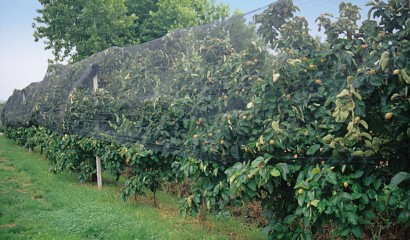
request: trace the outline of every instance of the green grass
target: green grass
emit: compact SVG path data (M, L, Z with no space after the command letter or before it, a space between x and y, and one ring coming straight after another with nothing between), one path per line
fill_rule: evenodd
M153 208L151 197L140 197L138 201L132 200L125 202L118 198L122 183L117 183L108 176L104 176L105 184L102 190L98 190L93 184L82 184L78 182L77 176L68 174L60 174L56 175L48 172L49 164L37 153L30 153L4 137L0 134L0 239L267 239L266 235L262 234L259 229L246 227L240 222L236 220L223 220L209 219L200 223L196 219L190 218L183 219L179 212L177 204L178 200L164 193L159 193L159 208Z

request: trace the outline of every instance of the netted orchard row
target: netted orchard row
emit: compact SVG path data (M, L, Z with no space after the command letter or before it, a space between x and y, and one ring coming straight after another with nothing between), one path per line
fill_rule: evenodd
M405 227L410 213L409 167L410 145L410 120L408 87L410 83L408 58L410 54L409 37L409 1L369 2L369 19L359 26L360 8L350 3L341 3L338 19L324 13L315 20L326 36L325 42L310 36L307 18L295 15L298 9L290 0L284 0L247 15L236 16L223 22L177 31L155 41L129 48L111 48L75 64L51 66L44 80L14 94L4 107L2 122L7 126L6 135L30 147L41 146L47 155L54 171L80 171L83 180L95 172L94 156L101 156L104 169L118 175L127 171L128 179L123 191L123 197L142 193L146 188L155 192L164 181L188 181L191 186L182 201L182 212L191 215L208 211L222 216L230 206L253 200L261 201L268 223L266 228L273 239L310 238L327 231L335 236L371 237L373 233L388 231L389 227ZM92 82L96 77L99 88L94 92Z

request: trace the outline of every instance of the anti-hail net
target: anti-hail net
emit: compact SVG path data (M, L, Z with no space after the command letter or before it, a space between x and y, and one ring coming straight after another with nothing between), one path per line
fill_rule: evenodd
M252 106L256 104L270 104L257 97L259 89L271 88L283 88L277 98L293 98L296 116L303 109L305 96L298 96L297 88L310 88L309 101L316 101L321 106L326 99L322 97L331 92L336 93L345 87L345 81L337 86L295 84L287 86L274 84L278 77L272 69L285 58L281 54L287 49L271 45L266 25L267 19L277 19L270 26L280 26L293 17L287 7L290 1L278 1L264 8L242 15L235 16L226 20L198 27L176 30L159 39L132 47L114 47L98 53L82 61L68 65L51 65L43 81L31 84L22 91L15 91L4 106L3 123L11 127L37 125L42 125L63 134L76 134L108 141L127 144L140 143L149 149L157 150L166 155L173 155L225 161L234 161L250 156L245 147L258 136L275 120L277 112L256 113ZM302 122L294 120L294 128L302 128L310 121L306 115ZM306 35L306 42L310 44L320 44L318 40ZM268 123L252 119L257 114L263 114ZM301 29L307 29L308 22L299 18ZM292 34L301 35L305 32L294 32ZM312 30L317 27L311 24ZM313 79L317 76L309 76Z

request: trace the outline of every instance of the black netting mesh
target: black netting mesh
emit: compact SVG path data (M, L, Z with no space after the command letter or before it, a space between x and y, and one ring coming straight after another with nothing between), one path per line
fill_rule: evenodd
M271 46L272 38L270 28L279 27L286 22L284 17L282 23L280 13L290 1L279 1L261 9L212 24L174 31L159 39L132 47L113 47L71 65L51 65L43 81L31 84L22 91L16 91L9 99L4 107L3 124L10 126L42 125L61 133L76 134L119 143L143 143L147 148L158 150L165 154L192 156L199 158L234 159L247 158L243 148L249 141L248 137L254 131L262 132L267 123L252 121L252 104L260 104L254 85L265 81L269 87L275 80L276 74L272 70L277 62L286 62L286 57L279 55L276 46ZM279 96L272 96L280 99L288 93L295 92L295 88L310 87L309 101L326 101L323 97L331 92L339 92L345 85L344 79L341 85L318 86L295 84L285 89L283 85L273 86L282 89ZM293 95L295 106L304 106L305 96L301 96ZM318 44L316 40L308 35L304 38L307 45ZM261 113L272 122L275 117L274 112ZM301 128L309 119L296 122L294 128ZM302 29L307 29L307 21L298 19ZM94 92L93 81L96 77L98 81L98 89ZM276 22L262 21L267 18L271 18L274 12ZM285 14L289 21L291 9ZM251 131L248 135L241 132L243 127L245 131ZM289 48L303 48L303 46L289 46ZM233 136L233 127L239 136ZM247 117L247 121L242 122L238 121ZM290 34L304 34L298 31ZM296 107L295 112L300 110Z

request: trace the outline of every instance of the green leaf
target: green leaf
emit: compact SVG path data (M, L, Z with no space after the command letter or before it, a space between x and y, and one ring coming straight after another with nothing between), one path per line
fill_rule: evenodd
M297 198L298 204L301 208L303 206L305 201L306 195L304 194L299 195Z
M410 216L410 213L408 212L402 211L399 215L397 219L397 223L406 223L408 220Z
M294 222L297 218L297 216L295 215L289 215L285 217L283 222L286 224L288 224L288 225Z
M340 230L340 235L343 237L347 236L347 234L348 236L350 232L350 228L348 226L344 226L346 227L342 228L341 232Z
M253 180L252 180L248 182L247 185L252 191L256 191L256 182Z
M273 192L273 187L274 189L273 182L274 181L269 181L264 185L266 189L267 189L269 194L272 194Z
M329 172L325 175L326 182L327 181L332 184L335 185L337 184L337 177L335 173L331 171Z
M342 194L344 200L350 201L354 199L353 198L352 195L346 192L343 192L343 196Z
M370 157L374 155L376 153L372 150L366 150L365 153L365 157Z
M362 177L364 173L364 171L360 170L356 171L352 176L351 174L351 178L355 178L356 179Z
M352 200L360 199L362 197L362 193L356 192L355 192L351 194L351 197L354 199Z
M356 91L352 91L352 92L358 100L362 101L362 96L360 95L361 94Z
M370 186L371 183L375 180L375 176L373 175L370 176L365 178L364 183L366 186Z
M274 177L279 177L281 175L279 170L277 168L273 168L271 172L269 173Z
M311 146L310 146L308 150L307 151L307 155L313 155L316 151L320 149L320 144L315 144Z
M377 180L373 182L373 185L376 190L378 190L380 188L381 184L381 180L379 177Z
M373 212L369 210L365 210L364 213L364 215L367 220L371 220L375 219L376 216L374 212L373 214Z
M354 53L350 51L346 51L346 52L349 56L354 57Z
M400 183L409 179L410 179L410 173L404 172L400 172L396 174L391 180L390 185L395 186L399 185Z
M254 103L257 104L261 104L262 102L261 98L257 97L254 98Z
M282 176L285 181L287 181L287 175L290 171L289 172L289 168L288 164L285 163L281 163L276 165L278 169L281 173Z
M358 224L358 215L356 213L352 212L347 212L347 219L351 224L356 225Z
M361 199L361 203L365 204L366 206L369 202L369 199L367 195L366 194L362 194L361 197L360 201Z
M352 226L352 231L353 235L357 238L360 238L361 237L363 232L362 231L361 227L359 226L354 226L353 228Z

